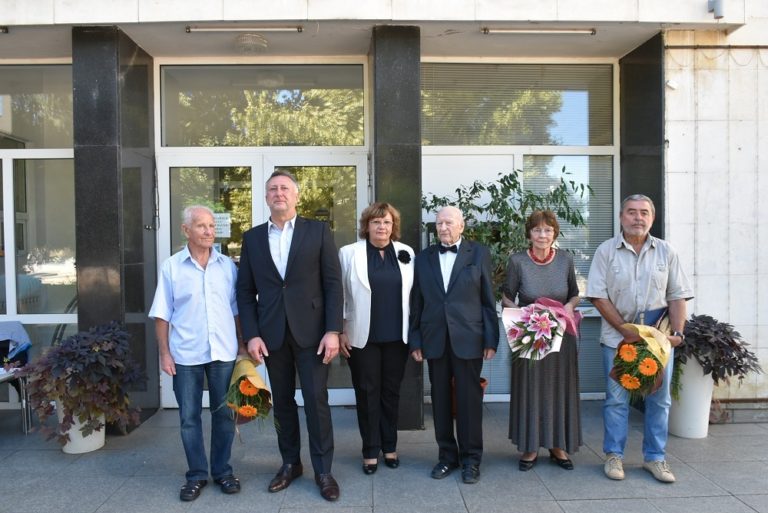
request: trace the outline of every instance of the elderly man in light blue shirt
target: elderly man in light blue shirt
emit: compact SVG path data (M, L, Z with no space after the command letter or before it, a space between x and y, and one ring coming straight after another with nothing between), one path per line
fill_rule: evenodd
M586 294L603 317L600 339L606 376L606 398L603 411L604 423L604 438L603 449L607 456L604 471L608 478L621 481L625 476L622 462L628 433L629 393L609 377L618 345L623 340L630 342L640 339L637 334L623 327L625 323L642 323L642 315L645 311L668 308L671 333L668 338L673 348L684 341L683 331L686 315L686 301L693 297L693 291L676 252L668 243L649 234L655 215L654 204L646 195L631 195L622 202L620 216L622 231L617 236L602 243L597 249L590 269ZM661 388L645 397L643 453L645 469L661 482L671 483L676 480L665 459L665 450L668 433L668 414L671 403L670 390L674 353L674 349L665 370Z
M229 463L234 435L234 423L227 408L223 406L235 361L241 345L238 329L238 313L234 288L237 271L231 259L216 251L214 247L215 225L212 211L205 206L191 206L184 209L182 229L188 241L186 246L163 263L153 303L149 315L155 322L162 371L173 377L173 388L179 407L181 436L188 464L185 483L180 490L180 500L185 501L195 500L207 482L209 471L206 457L202 427L202 402L205 378L207 377L212 421L210 460L210 474L216 484L227 494L240 492L240 484Z

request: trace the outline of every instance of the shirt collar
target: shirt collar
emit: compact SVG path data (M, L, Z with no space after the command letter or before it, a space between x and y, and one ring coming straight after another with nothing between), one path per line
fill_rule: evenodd
M462 242L462 237L460 237L455 243L451 244L456 246L458 250ZM439 245L442 246L449 247L449 245L445 245L444 243L440 242L439 241Z
M622 232L620 232L617 238L616 248L626 247L627 248L632 248L632 245L627 242L624 237ZM658 239L653 236L649 233L645 242L644 243L643 247L649 246L650 247L656 247Z
M295 226L295 222L297 218L297 214L294 217L289 220L284 224L283 229L287 226L290 225L291 229ZM276 224L271 221L271 217L270 217L267 222L268 226L268 231L271 231L273 227L278 230L280 230L280 229Z
M224 255L217 251L213 245L209 258L209 262L219 260L220 258L224 258ZM183 255L183 259L186 260L186 259L193 260L190 253L188 245L186 243L181 251Z

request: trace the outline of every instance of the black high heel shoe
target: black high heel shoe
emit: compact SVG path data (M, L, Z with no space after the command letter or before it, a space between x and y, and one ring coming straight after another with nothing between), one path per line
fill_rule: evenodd
M370 464L364 463L362 465L362 469L364 473L364 474L369 475L373 474L377 471L378 465L377 463Z
M536 465L538 457L538 455L536 455L536 457L532 460L525 460L521 459L520 458L518 468L519 466L519 470L525 472L530 470Z
M400 464L400 462L399 458L386 458L385 456L384 460L384 464L388 467L394 469L398 468Z
M563 459L556 457L552 451L550 452L550 461L556 464L560 467L566 470L573 470L574 468L573 461L568 458Z

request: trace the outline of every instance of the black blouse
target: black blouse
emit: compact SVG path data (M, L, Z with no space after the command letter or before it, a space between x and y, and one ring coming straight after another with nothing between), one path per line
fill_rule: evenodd
M367 257L369 282L371 287L371 318L368 342L379 343L402 341L402 278L393 243L385 247L383 259L380 253L380 249L367 241Z

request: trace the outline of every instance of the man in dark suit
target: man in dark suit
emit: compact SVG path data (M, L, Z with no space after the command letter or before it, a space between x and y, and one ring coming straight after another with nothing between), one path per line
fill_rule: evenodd
M478 481L483 448L482 431L482 407L483 393L480 382L483 359L489 360L494 357L499 339L499 330L491 279L491 258L487 248L472 241L462 240L464 221L460 209L448 206L439 211L435 220L440 243L423 250L415 259L415 276L412 290L409 346L415 362L428 361L435 435L439 448L439 460L431 472L431 477L442 480L461 464L463 482L470 484ZM455 385L456 413L456 437L452 415L452 380Z
M270 210L270 220L244 233L236 291L242 329L250 356L260 362L265 359L272 387L275 420L277 424L278 442L283 464L269 486L270 493L282 490L303 473L300 457L300 440L298 408L294 399L296 370L299 376L304 403L311 458L317 484L323 497L331 502L339 498L340 489L331 473L334 445L327 387L328 365L339 352L339 333L342 329L343 299L340 266L334 241L327 224L298 217L296 210L299 193L298 183L293 175L284 171L275 171L266 184L266 202Z

